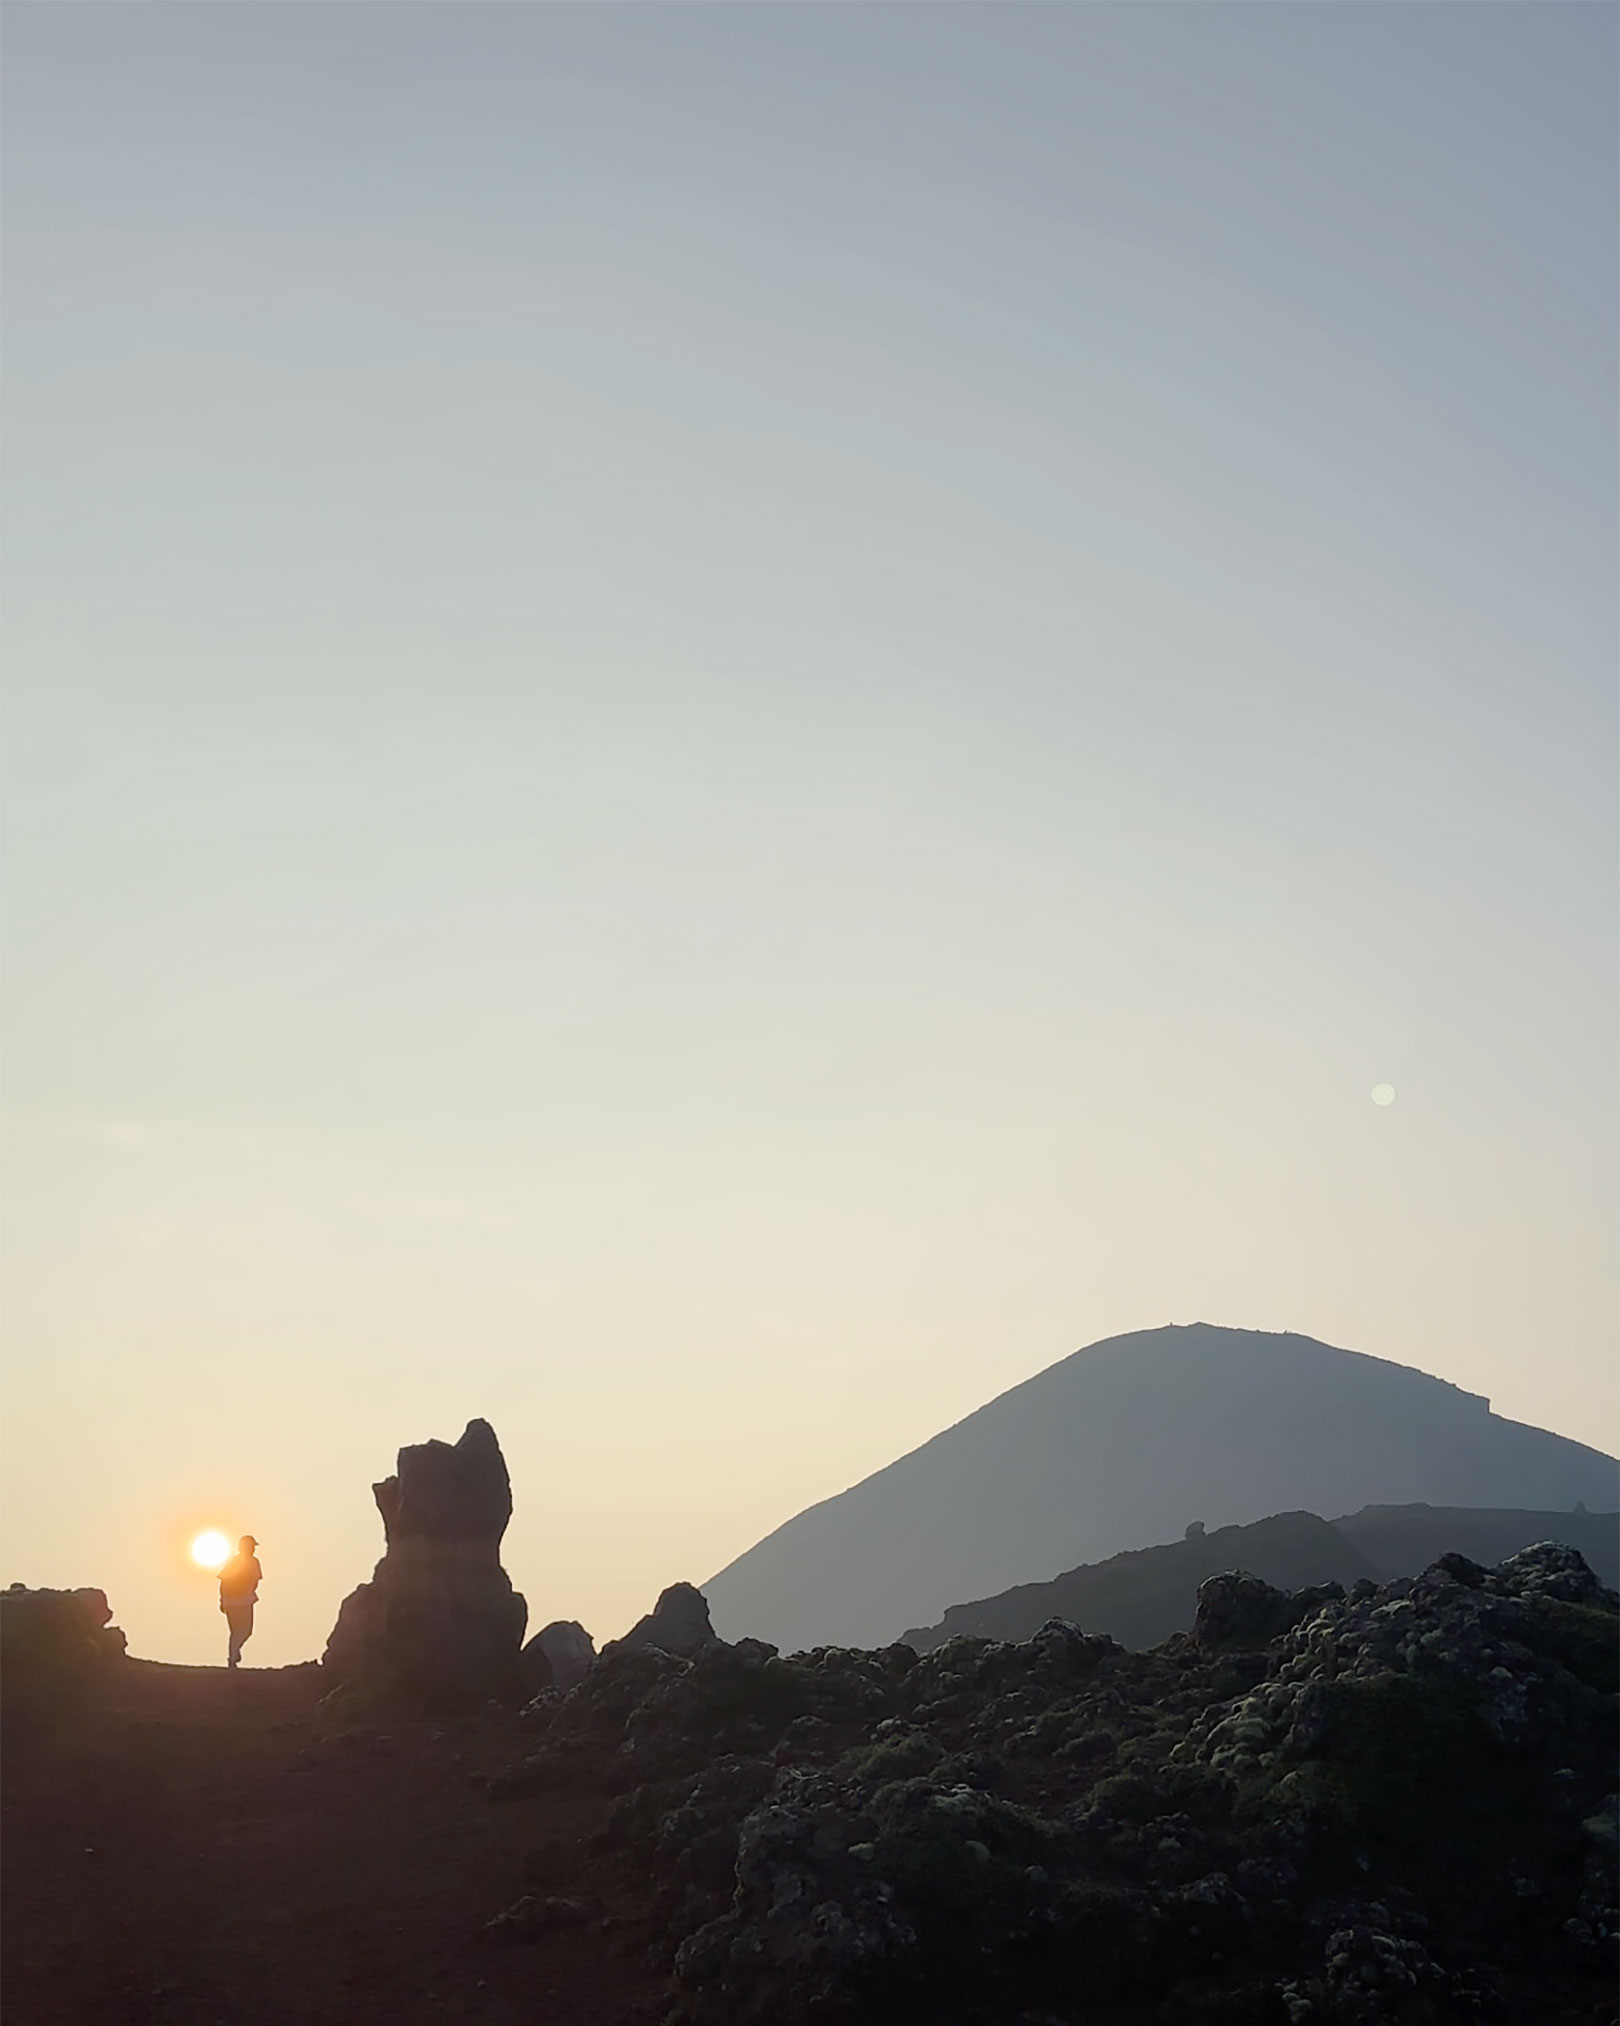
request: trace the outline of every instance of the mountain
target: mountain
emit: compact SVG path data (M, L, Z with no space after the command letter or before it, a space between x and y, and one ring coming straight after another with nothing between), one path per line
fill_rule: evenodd
M1117 1336L1077 1352L1008 1392L861 1483L793 1517L703 1585L722 1637L759 1636L787 1651L819 1644L878 1645L940 1618L948 1605L1181 1534L1190 1521L1215 1529L1289 1511L1350 1512L1372 1504L1563 1510L1620 1505L1620 1464L1583 1444L1492 1415L1488 1401L1415 1370L1301 1337L1192 1325Z
M1046 1583L1019 1585L996 1596L949 1607L939 1625L906 1631L904 1641L923 1654L962 1633L1006 1640L1027 1640L1051 1617L1065 1618L1089 1633L1107 1633L1127 1647L1144 1650L1193 1625L1198 1586L1210 1576L1241 1569L1288 1590L1335 1580L1347 1588L1361 1578L1379 1583L1420 1573L1442 1555L1456 1550L1487 1567L1539 1541L1554 1540L1576 1548L1607 1586L1620 1589L1620 1513L1472 1510L1420 1506L1374 1506L1332 1523L1306 1512L1279 1514L1250 1525L1228 1527L1075 1568Z

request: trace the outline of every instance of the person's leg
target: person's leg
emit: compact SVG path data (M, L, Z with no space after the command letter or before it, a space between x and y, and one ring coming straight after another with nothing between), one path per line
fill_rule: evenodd
M230 1636L227 1666L233 1670L238 1666L242 1647L247 1631L251 1629L251 1612L245 1613L239 1607L228 1607L226 1613Z

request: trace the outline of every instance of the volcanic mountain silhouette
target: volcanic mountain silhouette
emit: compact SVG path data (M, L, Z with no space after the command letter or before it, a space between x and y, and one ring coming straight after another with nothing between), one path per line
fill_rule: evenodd
M1491 1414L1488 1400L1416 1370L1295 1335L1234 1330L1199 1323L1113 1337L1072 1354L845 1492L800 1512L703 1585L722 1637L759 1636L789 1651L820 1644L879 1645L941 1617L947 1606L1178 1535L1193 1521L1216 1529L1292 1510L1339 1515L1371 1504L1612 1510L1620 1500L1620 1463L1578 1442Z

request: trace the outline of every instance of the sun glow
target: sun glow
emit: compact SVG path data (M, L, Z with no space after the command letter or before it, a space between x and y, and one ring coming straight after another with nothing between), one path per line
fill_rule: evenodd
M194 1561L205 1569L218 1570L229 1556L229 1544L225 1536L217 1531L211 1530L198 1535L191 1545L191 1554Z

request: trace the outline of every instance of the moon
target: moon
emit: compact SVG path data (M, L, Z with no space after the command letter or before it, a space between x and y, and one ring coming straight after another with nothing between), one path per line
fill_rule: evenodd
M191 1554L194 1561L203 1568L216 1570L223 1566L230 1552L228 1541L223 1534L215 1530L208 1530L196 1537L191 1546Z
M1387 1107L1393 1103L1396 1095L1394 1086L1385 1081L1374 1086L1371 1092L1372 1102L1381 1107Z

